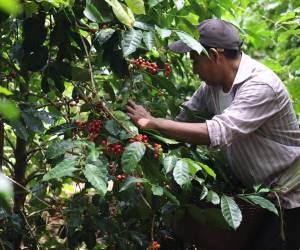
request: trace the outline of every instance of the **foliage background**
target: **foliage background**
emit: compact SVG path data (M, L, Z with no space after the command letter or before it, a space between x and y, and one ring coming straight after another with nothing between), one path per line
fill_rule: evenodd
M142 142L128 143L128 139L138 133L137 128L132 125L122 111L129 97L146 106L154 115L174 118L180 109L180 104L189 97L200 84L199 79L191 74L191 62L187 56L174 54L165 50L166 45L184 34L188 42L196 48L200 47L191 37L198 38L193 27L206 18L222 18L233 23L240 29L244 42L244 51L273 69L281 78L288 89L298 116L300 112L300 45L300 2L271 0L210 1L110 0L105 1L83 0L33 0L21 1L11 0L0 2L0 82L0 111L1 115L0 132L0 170L14 181L14 195L1 194L0 219L0 246L4 249L80 249L154 249L153 242L158 241L165 247L182 249L183 243L173 235L170 214L175 218L187 208L196 189L197 198L222 208L222 213L227 223L235 229L242 221L242 214L234 202L243 191L235 186L226 170L226 162L218 152L209 152L206 148L183 144L148 132L149 147ZM75 121L91 121L96 119L103 121L101 133L94 143L87 140L91 131L79 132ZM128 60L141 57L158 64L160 72L153 76L145 70L133 70ZM256 197L267 190L256 187L241 198L275 211L273 205ZM109 154L100 142L107 138L109 144L121 144L125 150L122 156ZM163 65L167 62L171 64L172 72L168 79L163 76ZM154 159L154 143L162 144L158 159ZM107 191L107 180L114 181L113 193ZM125 182L116 179L119 174L126 174ZM204 119L198 114L190 114L196 119ZM111 173L111 165L116 172Z

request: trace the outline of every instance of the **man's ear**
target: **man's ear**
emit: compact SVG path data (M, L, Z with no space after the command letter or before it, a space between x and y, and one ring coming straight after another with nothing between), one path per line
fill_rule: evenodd
M220 55L218 51L216 51L218 50L214 48L210 48L208 52L209 54L210 59L216 63L218 63L220 59Z

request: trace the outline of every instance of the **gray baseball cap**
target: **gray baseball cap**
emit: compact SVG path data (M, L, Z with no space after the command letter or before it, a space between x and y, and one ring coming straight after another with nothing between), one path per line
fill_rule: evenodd
M218 19L207 19L200 23L197 27L197 29L200 35L200 41L201 45L205 47L220 48L232 50L239 50L243 43L240 38L239 32L234 25L226 21ZM188 52L194 50L182 41L180 40L168 45L168 47L170 50L175 52L182 53Z

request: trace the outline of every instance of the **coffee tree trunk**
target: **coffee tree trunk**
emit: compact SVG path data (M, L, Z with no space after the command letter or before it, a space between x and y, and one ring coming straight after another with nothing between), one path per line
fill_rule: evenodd
M23 186L25 182L25 173L27 164L26 157L26 142L18 137L17 138L15 154L16 162L14 166L14 180L19 184ZM24 206L26 195L26 191L19 186L20 185L15 184L14 187L14 208L13 206L14 213L18 214L23 221L23 217L22 212ZM23 229L22 231L21 229L20 234L16 235L14 245L14 249L20 249L21 244L23 235ZM24 225L24 223L21 224Z

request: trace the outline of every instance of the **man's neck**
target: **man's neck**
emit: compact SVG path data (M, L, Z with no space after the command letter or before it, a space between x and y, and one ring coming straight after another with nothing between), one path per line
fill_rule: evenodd
M229 92L233 84L235 78L238 71L241 59L241 55L238 59L232 60L228 60L227 67L226 65L225 72L226 72L225 75L224 81L222 85L223 89L223 92L227 93L228 92Z

